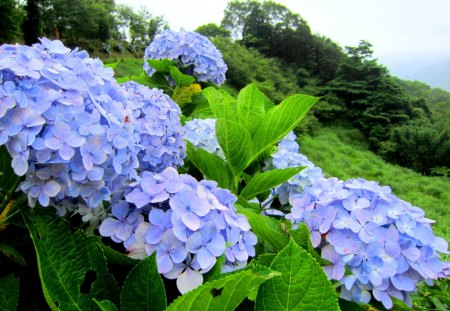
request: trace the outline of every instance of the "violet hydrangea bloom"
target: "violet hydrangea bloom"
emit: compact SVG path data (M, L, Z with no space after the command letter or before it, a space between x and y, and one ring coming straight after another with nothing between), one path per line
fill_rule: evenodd
M201 284L203 279L202 275L210 270L216 263L219 256L226 255L224 272L244 267L250 257L255 256L256 237L250 230L250 226L245 216L237 214L234 204L238 199L229 191L218 187L216 182L203 180L199 182L190 175L179 175L175 168L169 167L159 173L145 172L125 193L125 201L113 202L113 213L100 224L100 234L111 237L117 242L122 242L124 237L128 237L124 244L129 254L135 258L142 258L156 252L158 271L168 278L177 280L177 286L183 293ZM128 218L135 213L146 216L131 223ZM119 214L117 206L121 206Z
M225 78L225 74L227 67L220 52L206 37L194 32L186 31L179 31L165 30L157 34L151 44L146 48L144 58L144 71L151 77L155 71L147 62L148 59L167 59L175 61L179 69L186 74L192 74L199 82L211 82L218 85L224 84Z

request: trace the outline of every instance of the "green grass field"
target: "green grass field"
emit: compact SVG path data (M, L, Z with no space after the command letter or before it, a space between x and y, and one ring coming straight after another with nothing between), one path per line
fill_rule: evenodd
M344 180L351 178L361 177L370 180L378 181L382 185L390 186L394 194L416 206L421 207L426 213L427 217L437 221L433 226L435 234L441 236L450 242L450 218L448 214L450 210L450 183L449 178L424 176L409 169L387 163L378 156L368 150L363 141L361 134L357 130L338 128L323 128L316 131L314 137L307 136L300 139L300 151L308 157L313 163L322 168L328 177L334 176Z

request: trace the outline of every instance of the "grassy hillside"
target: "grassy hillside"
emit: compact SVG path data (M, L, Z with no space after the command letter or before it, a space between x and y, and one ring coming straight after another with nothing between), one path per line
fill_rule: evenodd
M316 131L314 137L307 136L300 139L300 150L314 163L323 169L326 175L330 177L334 176L344 180L351 178L361 177L370 180L378 181L382 185L387 185L391 187L394 194L416 206L420 207L425 210L427 217L437 221L433 228L436 234L450 241L450 218L448 214L450 210L450 182L448 178L423 176L411 170L387 163L378 156L368 150L366 145L362 141L362 136L357 130L337 128L323 128Z

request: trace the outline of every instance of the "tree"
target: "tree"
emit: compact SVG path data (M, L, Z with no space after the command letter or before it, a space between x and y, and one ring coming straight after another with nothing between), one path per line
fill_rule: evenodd
M23 24L22 23L22 28L24 36L24 40L25 44L30 45L34 43L38 42L38 39L41 34L41 21L39 7L39 0L27 0L25 8L26 13L26 17Z
M113 19L111 15L115 8L113 0L100 0L96 1L88 0L78 0L74 1L68 0L41 0L40 5L41 15L43 23L43 31L47 37L51 37L59 39L64 39L65 43L69 45L76 45L80 39L96 39L104 41L110 38L113 25Z
M132 45L134 49L143 49L151 42L153 38L159 31L167 26L167 22L162 17L158 16L153 17L145 8L141 8L137 13L130 6L124 5L118 5L114 17L116 26L115 37L120 40L125 41L129 41Z
M384 141L388 139L391 128L404 124L412 117L413 113L412 101L401 89L395 81L391 78L387 69L379 64L373 57L372 46L369 42L362 40L357 47L346 47L347 55L339 67L335 79L329 84L328 89L342 99L343 109L338 117L349 121L364 132L371 148L376 151L380 148L380 144Z
M24 12L22 7L18 1L14 0L0 0L0 43L11 43L18 40L21 34L21 27L22 21L24 17Z
M203 25L198 27L195 31L196 32L208 37L212 38L217 37L230 38L231 34L229 30L224 29L217 25L213 23L209 23L205 25Z

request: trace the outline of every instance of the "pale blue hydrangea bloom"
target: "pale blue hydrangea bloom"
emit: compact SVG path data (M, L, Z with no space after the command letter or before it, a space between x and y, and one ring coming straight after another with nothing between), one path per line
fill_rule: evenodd
M227 67L220 52L206 37L194 32L186 31L179 31L165 30L157 34L151 44L146 48L144 58L144 71L151 77L155 71L147 62L148 59L169 59L175 61L179 69L186 74L192 74L199 82L210 82L219 85L223 84L225 80L225 74Z
M132 181L144 170L159 172L166 167L181 165L185 154L185 144L182 138L179 107L162 91L145 87L132 82L118 85L110 68L104 68L101 60L89 58L85 51L69 50L59 41L53 41L43 38L40 43L31 47L18 45L0 45L0 145L5 145L12 158L12 166L16 174L26 176L20 187L28 196L30 205L34 206L37 201L44 206L53 205L61 215L76 208L78 204L92 209L115 196L119 197Z
M351 179L343 182L335 178L321 178L301 192L290 196L289 202L292 207L286 218L292 221L294 228L304 222L311 231L311 241L314 247L319 247L323 258L329 260L331 265L324 268L330 279L339 280L342 284L341 298L368 303L372 296L390 310L393 305L391 297L399 299L411 306L410 294L416 291L416 283L422 280L429 282L442 276L443 266L438 253L448 253L448 244L444 239L435 236L430 225L433 221L426 218L422 210L394 196L389 187L384 187L375 182L362 179ZM346 268L351 274L344 275Z
M218 142L215 130L216 119L210 118L205 119L194 119L186 122L184 126L184 139L192 143L194 147L198 148L202 148L210 153L215 154L224 159L226 159L221 148Z
M100 226L100 234L111 237L115 242L123 242L129 254L135 258L143 258L155 252L159 272L169 279L177 279L177 285L182 293L202 284L203 274L209 271L216 263L218 257L225 255L226 259L224 271L244 267L249 258L255 256L256 237L250 230L250 226L245 216L237 214L234 204L237 199L230 191L218 187L216 182L203 180L199 182L190 175L179 175L175 168L169 167L160 173L145 172L137 182L131 185L125 196L126 201L119 200L113 203L112 213ZM136 215L146 215L145 219L136 217Z

